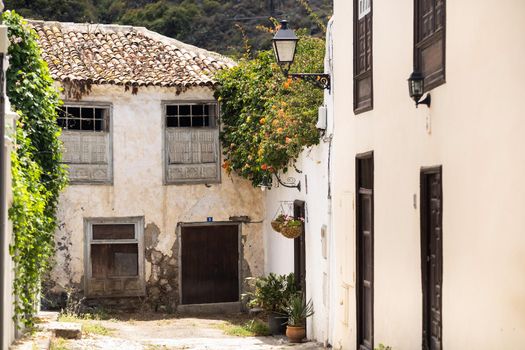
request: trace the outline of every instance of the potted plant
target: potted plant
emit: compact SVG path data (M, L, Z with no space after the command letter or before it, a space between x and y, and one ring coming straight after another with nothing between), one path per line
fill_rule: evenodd
M303 226L304 218L295 218L292 216L285 215L282 223L280 227L280 233L284 236L288 238L293 239L298 237L302 234L303 230Z
M290 298L288 303L286 307L286 311L288 315L288 323L286 331L286 335L291 343L300 343L305 338L306 334L306 319L314 314L313 305L311 298L307 303L301 295L297 294Z
M271 225L274 231L279 232L281 232L281 229L286 217L284 214L279 214L275 219L271 221Z
M251 299L248 303L248 307L261 307L268 315L268 323L271 334L284 334L286 329L286 323L287 315L286 310L287 300L293 295L297 293L297 288L293 273L286 275L279 275L271 273L266 276L253 279L255 280L254 291L251 293L247 293Z

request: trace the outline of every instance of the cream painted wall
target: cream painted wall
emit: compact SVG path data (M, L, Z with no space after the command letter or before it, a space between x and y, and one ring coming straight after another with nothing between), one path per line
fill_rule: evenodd
M66 251L59 250L56 258L57 262L53 272L53 279L61 287L81 284L84 273L84 232L83 219L91 217L119 217L144 216L146 225L158 226L160 233L155 249L168 256L174 255L172 249L176 240L176 227L179 222L205 222L210 215L216 221L228 221L231 215L249 215L254 222L264 218L265 209L260 190L254 189L248 181L222 173L221 184L199 185L163 185L163 163L162 142L163 138L161 100L189 101L214 99L210 88L193 88L179 95L169 88L141 88L135 96L121 87L109 86L94 86L91 95L84 97L83 101L112 102L112 117L114 185L70 185L61 196L58 215L61 225L56 235L57 240L69 247ZM262 223L242 224L244 256L252 275L263 274L264 263ZM147 281L152 273L151 263L146 262L145 276Z
M282 274L294 272L294 240L286 238L272 229L270 223L278 213L282 202L290 202L291 210L286 214L293 215L293 200L303 200L306 204L305 238L306 246L306 294L308 299L313 299L315 314L307 322L308 338L323 342L330 343L330 309L332 301L330 283L331 274L330 253L332 249L331 214L330 182L329 163L331 148L331 136L334 130L333 117L333 98L326 90L325 95L325 104L328 110L327 121L327 128L320 136L320 141L319 145L305 149L300 155L295 166L303 173L298 173L293 170L286 174L281 175L282 181L292 177L297 181L301 181L301 192L281 186L277 186L266 192L265 197L267 212L264 230L266 271ZM331 46L328 44L325 62L327 72L331 72ZM327 43L331 42L331 21L328 26ZM321 231L325 227L325 237L322 236ZM323 244L327 253L323 256ZM284 203L285 211L289 205Z
M521 349L525 340L525 234L525 220L522 212L525 208L525 164L524 147L525 121L520 103L524 101L525 57L525 1L505 0L495 4L470 0L447 2L446 84L432 90L432 106L416 108L408 95L407 78L412 70L413 0L397 2L379 0L373 1L373 37L374 110L355 116L352 112L352 1L335 0L334 57L335 108L333 229L335 236L334 302L341 306L334 309L333 344L335 348L355 349L355 154L373 150L375 161L375 229L374 304L375 346L381 342L397 349L420 349L422 320L419 224L419 174L422 166L443 165L443 252L444 256L443 289L443 349ZM347 296L343 286L350 288ZM416 195L417 208L412 204ZM345 310L349 318L345 324Z

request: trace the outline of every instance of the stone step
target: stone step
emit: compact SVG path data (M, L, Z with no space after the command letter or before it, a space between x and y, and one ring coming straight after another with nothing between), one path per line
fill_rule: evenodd
M53 322L48 324L46 328L52 332L54 336L67 339L81 339L82 333L82 327L80 323L66 322Z

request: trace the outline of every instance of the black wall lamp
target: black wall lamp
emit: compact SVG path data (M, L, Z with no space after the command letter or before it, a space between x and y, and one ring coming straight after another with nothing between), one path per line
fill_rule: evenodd
M431 103L431 97L428 93L424 100L420 100L424 93L424 77L420 72L414 71L410 76L408 80L409 88L409 93L410 97L414 100L416 104L416 109L419 104L424 104L430 107Z
M260 187L262 191L269 190L272 188L272 173L268 173L263 176L262 182L257 186ZM274 174L279 184L284 187L289 188L296 188L300 193L301 189L301 183L299 180L298 183L293 185L284 183L279 177L277 173ZM292 181L295 182L295 179ZM292 179L294 178L289 178Z
M321 73L288 73L292 64L293 64L299 39L293 30L288 28L288 21L284 20L281 23L281 28L276 33L272 40L274 53L278 64L281 68L285 76L294 79L299 79L307 81L321 88L330 90L330 78L329 74Z

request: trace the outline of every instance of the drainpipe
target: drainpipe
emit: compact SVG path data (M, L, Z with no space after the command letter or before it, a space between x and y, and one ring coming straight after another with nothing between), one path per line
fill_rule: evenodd
M6 286L5 285L5 268L8 254L5 248L6 240L6 178L5 180L6 164L5 133L5 79L4 64L7 53L7 30L2 25L0 17L0 144L0 232L0 319L1 324L0 329L0 349L5 350L4 346L6 341L9 324L4 324L4 314L7 307L5 297ZM2 14L4 7L3 1L0 0L0 15Z

